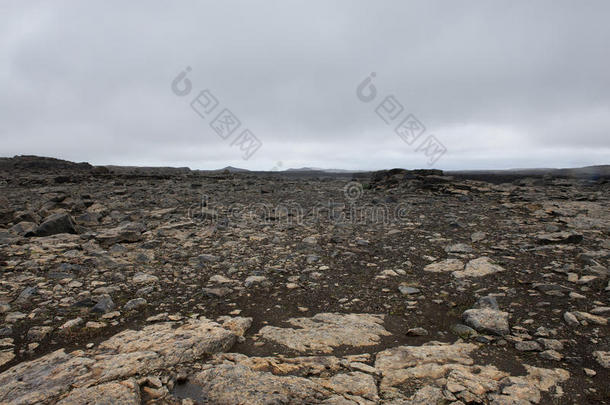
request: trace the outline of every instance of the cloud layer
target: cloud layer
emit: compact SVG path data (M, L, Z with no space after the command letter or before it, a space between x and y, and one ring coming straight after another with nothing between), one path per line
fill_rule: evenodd
M0 6L0 155L37 154L102 164L186 165L195 168L216 168L230 165L255 169L308 166L359 169L395 167L427 167L430 157L403 141L393 130L374 111L385 96L392 96L405 108L399 118L411 113L427 128L420 142L432 133L448 150L433 166L446 169L469 168L560 167L610 163L610 24L610 3L603 0L577 4L571 1L514 2L366 1L229 1L218 2L114 1L3 2ZM229 108L241 122L240 128L225 141L209 125L221 108ZM220 101L215 113L202 119L189 104L205 88ZM246 162L239 146L230 144L247 127L263 144ZM365 104L356 95L356 87L373 72L377 99ZM171 82L189 65L190 95L181 97L172 92Z

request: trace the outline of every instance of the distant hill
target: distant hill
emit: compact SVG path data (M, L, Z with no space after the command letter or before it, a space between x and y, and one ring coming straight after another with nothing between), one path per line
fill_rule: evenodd
M226 167L215 171L218 171L223 172L227 171L233 173L248 172L250 171L246 169L229 166Z
M313 168L315 167L305 167L301 168L290 168L284 171L287 172L314 172L335 173L360 173L365 171L354 170L336 169L335 169Z
M103 166L99 166L108 169L111 173L118 174L131 174L154 175L186 174L191 172L190 168L186 167L165 167L143 166L126 166L108 165Z
M77 163L60 159L49 157L45 157L30 155L18 155L11 158L5 157L0 157L0 170L21 170L25 169L32 170L66 169L79 170L89 170L93 169L93 166L85 162Z
M446 174L457 177L496 182L511 181L519 178L530 177L544 177L546 176L559 178L586 179L591 180L610 179L610 165L598 165L579 168L529 168L501 170L471 170L447 171Z

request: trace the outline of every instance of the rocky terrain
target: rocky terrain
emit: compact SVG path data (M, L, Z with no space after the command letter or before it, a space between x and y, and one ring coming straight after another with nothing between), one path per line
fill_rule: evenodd
M578 179L547 176L517 178L507 182L481 181L432 170L313 175L241 172L197 172L186 169L97 167L45 158L21 157L0 160L0 404L425 404L610 404L610 287L608 273L610 253L610 182L606 176Z

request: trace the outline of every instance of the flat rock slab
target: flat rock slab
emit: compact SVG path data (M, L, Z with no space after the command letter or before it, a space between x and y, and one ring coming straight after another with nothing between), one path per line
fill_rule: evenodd
M400 346L376 353L375 367L366 364L374 354L367 354L338 357L333 356L271 357L252 357L235 353L224 353L213 355L187 383L203 396L196 399L205 403L258 405L303 403L312 404L415 404L460 403L527 404L540 403L543 391L554 396L558 401L563 392L560 384L569 379L570 373L562 369L547 369L534 367L524 364L526 375L514 376L491 365L476 365L472 356L480 346L475 344L458 342L453 344L430 342L422 346ZM418 386L418 390L410 395L404 392L404 386Z
M0 403L21 404L30 404L51 403L69 394L65 403L94 403L100 392L112 391L120 397L132 397L128 382L115 387L105 384L115 381L124 381L135 375L143 375L159 370L164 370L178 364L195 360L203 356L227 350L236 342L238 335L230 329L205 318L192 319L181 325L171 322L150 325L138 331L126 330L101 343L98 348L88 351L80 350L68 353L61 349L34 360L21 363L0 374ZM231 318L225 322L234 329L236 324L243 328L251 322L251 318ZM133 403L127 402L109 401L108 403Z
M482 333L488 333L501 336L506 335L510 332L508 320L509 313L489 308L479 308L477 309L470 309L465 311L462 316L464 323L469 326Z
M201 371L188 381L206 395L204 399L210 403L259 405L268 404L316 403L333 404L373 404L379 402L376 381L373 375L350 369L369 359L369 355L348 356L341 358L330 356L309 356L292 358L270 357L251 357L234 353L214 355Z
M498 265L493 263L488 257L481 257L476 259L469 261L463 271L455 271L451 274L456 278L477 277L481 277L506 270L504 268Z
M432 263L424 267L424 271L437 273L442 272L453 272L463 270L464 266L463 262L457 259L447 259L442 261Z
M384 315L358 314L320 313L311 318L293 318L286 322L297 328L284 328L272 326L265 326L259 331L259 335L266 340L283 345L299 352L306 352L310 351L326 353L332 352L334 347L345 345L354 347L371 346L379 343L382 336L392 335L383 326Z
M74 389L68 396L58 402L57 405L75 405L120 404L124 405L141 403L140 391L140 387L134 379L130 379L122 382L112 382L91 387Z
M570 232L564 231L565 232L543 233L536 235L536 241L540 244L557 244L564 243L562 244L575 243L580 243L583 239L583 235L574 232Z
M448 259L432 263L424 267L424 271L429 272L438 273L451 272L454 277L459 278L467 278L480 277L506 270L504 268L494 263L487 257L481 257L469 261L464 268L463 261L456 259Z
M401 346L379 352L376 357L375 368L383 376L379 387L381 397L395 399L398 403L421 404L447 403L456 399L466 403L521 404L539 403L542 392L557 392L556 396L560 398L562 391L557 385L569 379L570 373L562 369L545 369L524 365L528 375L515 377L490 365L476 365L471 355L479 347L474 344L457 342L453 344L430 342L422 346ZM416 381L424 386L409 398L405 398L399 387L410 381Z

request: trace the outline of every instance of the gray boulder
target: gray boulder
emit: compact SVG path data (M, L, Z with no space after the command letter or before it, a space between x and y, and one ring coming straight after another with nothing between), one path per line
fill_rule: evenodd
M78 233L75 222L67 212L59 212L46 217L40 225L32 232L27 233L25 236L49 236L57 234L66 233L74 234Z
M481 333L487 333L501 336L509 334L509 326L508 319L509 313L489 308L479 308L477 309L470 309L465 311L462 316L464 323Z

